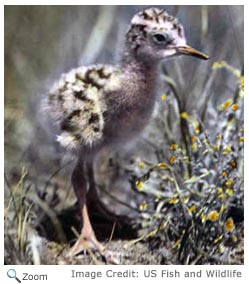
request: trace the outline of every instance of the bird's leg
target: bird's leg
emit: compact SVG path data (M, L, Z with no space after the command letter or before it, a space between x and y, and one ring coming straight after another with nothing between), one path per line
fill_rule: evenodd
M78 239L71 249L70 248L69 256L73 256L85 250L90 249L97 250L105 259L105 260L110 262L115 263L111 253L107 251L103 245L97 240L90 221L86 203L87 181L85 177L84 167L85 167L84 163L79 162L73 172L72 177L72 182L74 189L79 205L81 209L83 221L83 227L80 235Z
M96 212L101 214L101 215L114 222L117 221L117 216L109 210L107 208L99 198L97 190L94 176L94 172L93 163L88 163L87 166L87 172L89 184L89 190L87 194L87 202L90 206L94 208Z
M96 186L94 175L94 171L93 164L92 162L88 162L87 165L87 173L89 184L89 190L87 194L87 200L90 202L94 202L99 199L97 191Z

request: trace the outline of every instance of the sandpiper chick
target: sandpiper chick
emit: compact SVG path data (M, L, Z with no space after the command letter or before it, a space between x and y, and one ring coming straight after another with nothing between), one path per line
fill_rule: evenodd
M190 55L202 59L208 59L207 55L187 45L183 27L176 18L169 15L165 10L156 8L148 8L134 15L125 38L125 47L122 60L119 66L103 65L84 66L71 70L68 74L63 74L50 91L46 101L46 110L50 118L57 128L57 140L66 150L74 153L77 157L77 163L72 175L72 183L77 200L82 213L83 227L80 235L77 241L70 250L70 255L76 255L88 247L98 251L104 257L107 262L114 262L113 255L98 241L92 228L88 213L87 205L89 201L99 202L94 179L93 163L100 150L106 147L118 149L117 148L137 137L149 122L156 100L156 89L160 62L169 57L181 55Z

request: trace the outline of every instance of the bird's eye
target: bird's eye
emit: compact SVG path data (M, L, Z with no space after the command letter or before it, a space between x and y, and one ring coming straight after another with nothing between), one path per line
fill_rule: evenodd
M163 33L157 33L153 35L153 40L154 38L155 43L160 44L167 44L171 42L172 42L172 41L168 35Z
M166 36L162 34L156 34L155 33L154 38L157 42L165 42L166 40Z

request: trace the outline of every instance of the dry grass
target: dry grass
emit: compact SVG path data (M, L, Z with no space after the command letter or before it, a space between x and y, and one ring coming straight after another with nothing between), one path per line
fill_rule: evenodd
M141 239L149 241L153 247L170 246L174 253L176 261L185 264L243 264L243 256L238 260L231 256L236 249L243 249L243 204L244 200L243 185L243 103L244 90L243 79L239 71L230 66L225 62L217 62L213 64L213 69L224 68L235 75L234 82L238 87L234 96L218 106L212 111L217 113L218 123L214 129L207 130L210 126L208 122L204 124L199 117L179 110L177 122L182 134L185 138L180 145L174 142L168 146L156 145L156 152L160 154L156 165L142 158L135 165L134 172L143 172L143 175L137 176L135 183L136 190L148 199L139 206L142 230L146 232ZM159 120L160 124L166 121L167 114L162 110ZM162 136L169 137L167 131L171 126L162 128L165 132Z

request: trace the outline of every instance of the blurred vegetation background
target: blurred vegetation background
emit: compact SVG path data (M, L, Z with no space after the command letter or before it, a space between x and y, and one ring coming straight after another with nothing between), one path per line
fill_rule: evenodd
M146 6L5 6L5 17L4 21L5 37L5 174L6 181L5 196L6 211L9 222L6 228L6 242L11 249L17 245L10 242L9 235L14 234L11 230L16 226L25 226L29 219L33 220L29 214L38 203L45 211L56 207L59 211L71 204L74 198L70 186L70 176L73 165L72 157L65 158L63 151L58 147L53 133L39 110L41 101L60 74L80 65L99 63L117 64L122 56L124 39L130 20L135 13ZM128 207L112 202L116 211L128 213L146 198L131 190L134 180L142 175L147 167L159 162L166 161L173 164L173 158L169 154L176 144L182 148L189 161L180 167L185 180L198 174L193 164L198 167L199 152L192 146L198 133L192 134L190 124L197 125L203 135L207 134L210 142L215 144L218 135L222 135L227 125L233 118L237 119L232 134L237 133L243 128L243 101L240 94L244 68L244 6L160 6L178 18L185 28L186 36L190 45L208 54L210 58L208 63L184 56L167 61L162 64L162 85L159 89L159 102L152 123L136 145L118 153L112 154L111 158L106 152L101 159L101 166L98 172L98 182L105 190L111 187ZM243 154L236 144L232 149L236 154L239 184L241 190L241 177L243 177ZM24 207L22 203L27 192L35 193L41 198L30 207L29 199ZM15 193L22 205L23 213L12 209L20 203L13 205ZM24 254L24 244L27 237L20 229L16 238L22 243ZM9 262L25 262L20 255L13 257L9 256ZM237 105L240 113L236 116L230 109L231 105ZM210 157L206 163L207 169L215 166ZM226 111L229 106L230 111L221 117L221 110ZM18 214L24 214L22 218L16 223ZM48 199L48 209L44 207ZM41 206L41 200L46 201ZM23 217L26 223L23 225ZM124 154L128 151L130 155Z

